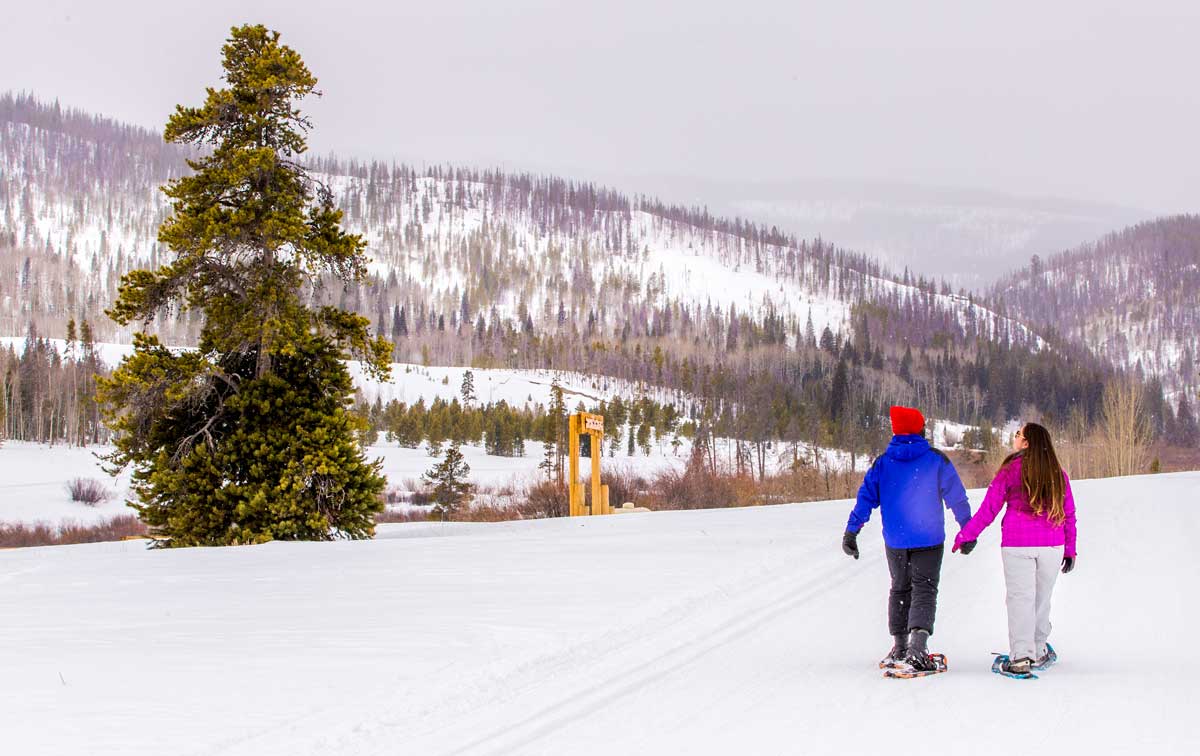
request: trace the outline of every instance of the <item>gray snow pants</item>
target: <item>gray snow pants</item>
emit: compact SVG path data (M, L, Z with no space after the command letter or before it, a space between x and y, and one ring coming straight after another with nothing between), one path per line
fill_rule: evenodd
M1009 638L1011 659L1025 658L1036 660L1045 655L1047 642L1052 627L1049 617L1053 590L1061 567L1064 550L1062 546L1046 547L1005 547L1001 549L1006 586Z

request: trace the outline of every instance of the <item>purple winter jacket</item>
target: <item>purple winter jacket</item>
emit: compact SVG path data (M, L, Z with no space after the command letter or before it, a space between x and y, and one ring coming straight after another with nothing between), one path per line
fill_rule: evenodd
M1076 557L1076 510L1069 478L1064 470L1064 505L1065 521L1060 525L1055 525L1046 513L1034 515L1023 488L1021 476L1022 460L1018 457L1000 470L990 485L985 496L976 513L957 535L952 550L956 550L964 543L976 539L994 520L1002 506L1008 504L1002 523L1002 547L1064 546L1064 556Z

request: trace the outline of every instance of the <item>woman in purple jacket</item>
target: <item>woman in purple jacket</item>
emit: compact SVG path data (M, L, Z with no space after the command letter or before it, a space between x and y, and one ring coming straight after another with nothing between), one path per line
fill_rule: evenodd
M1001 549L1006 583L1010 654L1002 669L1013 674L1028 674L1032 668L1040 668L1050 661L1047 640L1051 630L1049 615L1052 594L1059 570L1066 574L1073 569L1076 557L1076 511L1069 479L1058 462L1049 433L1040 425L1028 422L1013 437L1013 453L1004 462L991 484L978 510L956 537L952 550L974 542L994 520L1003 505L1008 505L1002 523Z

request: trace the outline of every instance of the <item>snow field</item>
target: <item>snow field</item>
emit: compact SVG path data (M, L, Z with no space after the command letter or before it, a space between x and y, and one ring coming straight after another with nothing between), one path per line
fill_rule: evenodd
M0 448L0 522L44 522L58 524L66 520L93 525L121 514L135 514L124 504L129 495L130 473L126 471L115 479L105 473L95 455L110 452L112 447L72 447L61 444L53 446L23 442L7 441ZM98 480L110 494L108 499L93 506L71 500L66 486L75 478Z
M133 514L124 502L132 497L129 469L115 479L106 474L97 456L110 452L113 447L99 446L85 448L9 441L0 446L0 523L12 522L61 524L68 521L94 525L120 514ZM526 440L524 457L504 457L489 455L481 445L464 445L460 448L470 469L469 481L481 488L479 502L488 503L491 490L505 488L519 492L541 479L542 443ZM429 456L426 444L413 449L383 441L367 448L367 459L379 459L390 490L410 491L440 458ZM651 454L645 455L639 450L629 457L623 448L614 456L609 456L606 444L602 476L628 471L648 477L669 468L683 468L688 458L691 444L684 440L677 450L666 437L651 443ZM75 478L98 480L111 494L107 500L94 506L72 501L66 487ZM835 450L820 450L825 463L843 467L849 464L849 455ZM772 469L785 469L791 454L780 446L770 462ZM729 442L717 439L717 453L722 464L731 457ZM871 461L859 455L855 463L861 468ZM800 453L810 458L811 453L802 448Z
M987 531L974 555L946 555L934 649L948 654L950 673L922 680L884 681L875 665L889 645L885 617L887 573L877 519L861 535L862 560L850 560L838 548L850 502L487 524L430 523L384 526L377 541L151 551L134 542L0 551L0 711L4 712L5 746L14 753L183 754L758 754L891 752L905 742L924 751L983 753L1195 753L1199 747L1189 692L1199 671L1193 648L1200 560L1192 548L1200 472L1078 482L1080 565L1058 583L1053 614L1060 664L1034 682L1011 681L990 673L990 651L1006 649L1006 627L998 525Z

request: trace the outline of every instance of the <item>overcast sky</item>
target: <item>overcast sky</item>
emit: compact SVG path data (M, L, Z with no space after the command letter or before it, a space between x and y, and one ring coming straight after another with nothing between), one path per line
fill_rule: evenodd
M692 0L687 2L546 0L376 0L371 2L92 0L4 0L5 32L0 49L0 90L18 89L160 129L175 103L200 104L205 86L218 84L220 47L232 24L255 21L279 30L319 78L324 97L309 108L317 123L311 145L322 152L528 169L612 180L645 174L741 181L828 178L865 179L981 188L1029 196L1057 196L1115 203L1159 212L1200 211L1200 85L1200 2L1193 0L890 1Z

